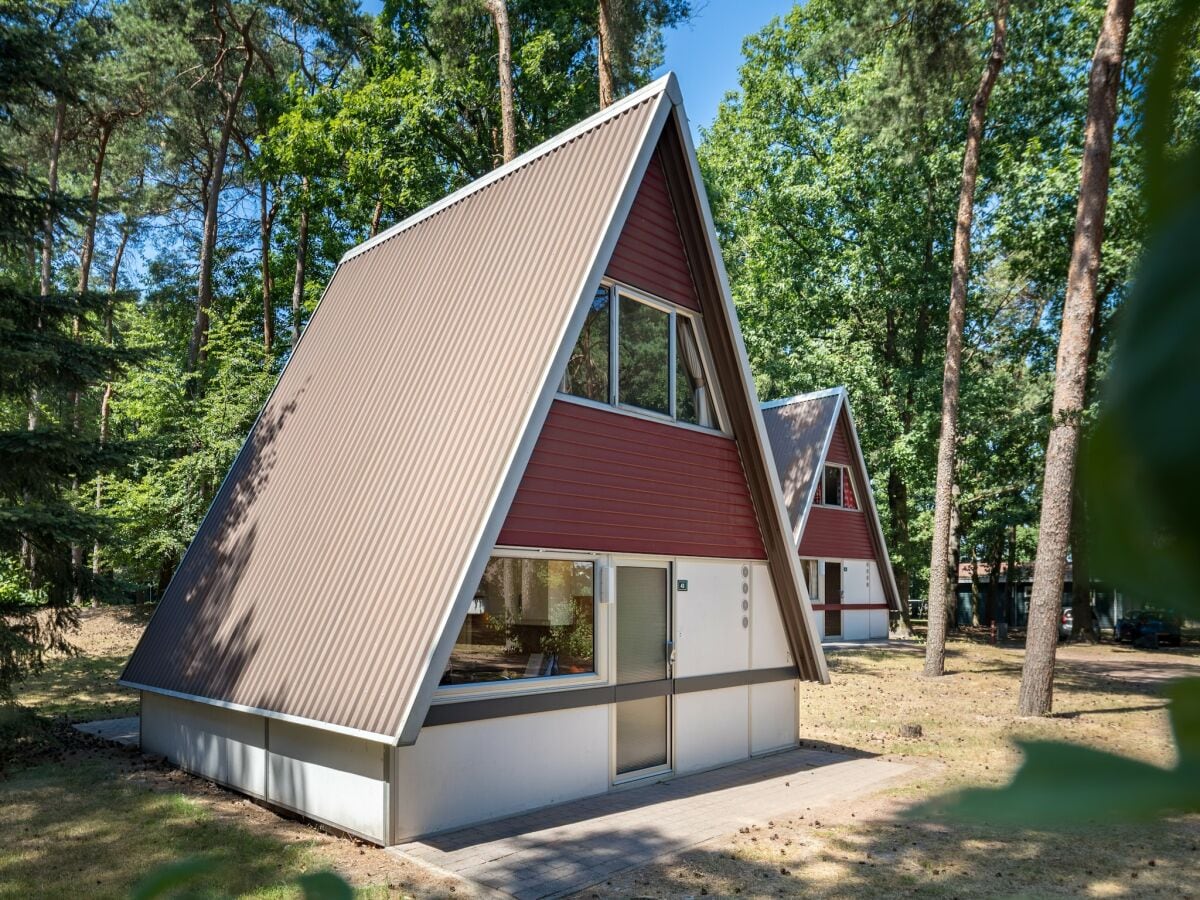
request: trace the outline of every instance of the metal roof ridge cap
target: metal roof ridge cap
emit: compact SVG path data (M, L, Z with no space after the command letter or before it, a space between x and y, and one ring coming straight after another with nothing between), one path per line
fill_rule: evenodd
M802 402L814 400L846 393L846 389L843 385L795 395L788 397L760 403L761 409L772 409L798 402Z
M513 173L649 99L659 92L678 95L679 91L673 71L663 76L523 153L512 160L494 169L345 252L339 262L343 263L367 251ZM679 103L672 95L672 103Z

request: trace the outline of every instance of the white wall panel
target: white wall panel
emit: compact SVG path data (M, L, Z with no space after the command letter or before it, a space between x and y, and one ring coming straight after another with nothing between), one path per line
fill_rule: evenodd
M797 744L798 736L796 681L781 681L750 686L750 717L751 753L757 754Z
M867 560L843 560L842 565L843 595L843 602L849 604L865 604L869 602L869 569L871 562Z
M792 665L793 661L768 567L763 563L756 563L751 565L752 571L751 598L751 668L772 668Z
M746 685L717 690L678 694L675 699L675 769L679 774L713 767L749 757L749 689Z
M674 676L679 677L745 670L749 664L749 628L743 625L743 618L750 618L750 610L742 608L744 600L748 606L750 577L741 575L749 563L701 561L682 559L676 563L676 578L688 580L688 591L676 591L676 617L675 626L677 662Z
M870 631L871 637L880 639L887 638L889 633L889 614L887 610L871 610L870 615L871 620Z
M387 775L385 768L386 749L383 744L280 721L270 721L269 725L268 799L344 829L381 842L386 838Z
M162 755L181 769L219 782L260 798L265 797L265 721L262 717L143 691L141 715L141 745L143 752Z
M609 706L599 706L424 728L415 744L392 751L395 761L393 786L398 817L396 840L442 830L606 791L609 786Z

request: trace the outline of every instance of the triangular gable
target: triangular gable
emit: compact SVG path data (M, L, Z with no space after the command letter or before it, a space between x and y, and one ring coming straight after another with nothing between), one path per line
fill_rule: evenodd
M673 76L667 76L346 254L120 680L133 687L392 743L413 743L566 366L567 359L661 133L672 144L662 166L673 195L693 205L681 234L691 260L708 266L705 326L736 434L768 548L781 609L802 676L827 681L823 656L805 610L803 583L790 541L747 365Z
M875 560L880 571L889 605L898 611L900 599L884 535L846 391L840 387L763 404L764 417L791 518L793 532L800 556ZM848 489L853 500L848 511L830 510L822 506L822 474L826 461L846 466L844 490Z
M666 180L661 148L652 156L605 273L610 277L687 308L702 312L698 293L679 229L677 216Z

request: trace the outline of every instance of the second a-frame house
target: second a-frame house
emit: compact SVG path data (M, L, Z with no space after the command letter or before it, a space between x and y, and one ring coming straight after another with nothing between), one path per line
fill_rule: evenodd
M675 79L669 75L347 253L122 676L122 683L142 691L141 746L195 773L382 844L792 746L798 741L798 681L828 678Z
M839 387L762 404L764 418L810 597L814 626L824 641L882 639L889 635L889 613L899 614L899 594L846 390Z

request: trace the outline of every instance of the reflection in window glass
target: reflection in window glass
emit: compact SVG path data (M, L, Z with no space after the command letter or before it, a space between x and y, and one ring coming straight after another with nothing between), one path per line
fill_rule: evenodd
M676 362L676 420L713 428L715 421L710 396L710 389L706 379L698 344L691 319L677 314L676 321L677 339Z
M588 673L595 672L593 583L595 565L591 562L493 557L487 566L440 683L450 685Z
M842 491L841 468L837 466L826 466L824 470L823 497L823 504L838 507L843 506Z
M570 358L562 387L562 392L605 403L610 402L609 377L610 332L609 328L610 308L610 294L608 288L600 288L597 293L589 310L578 341Z
M670 318L668 313L621 295L618 324L619 332L619 402L668 415L670 411L669 392L669 343Z

